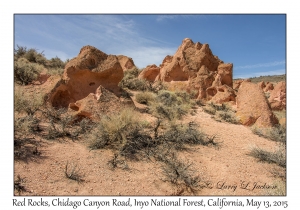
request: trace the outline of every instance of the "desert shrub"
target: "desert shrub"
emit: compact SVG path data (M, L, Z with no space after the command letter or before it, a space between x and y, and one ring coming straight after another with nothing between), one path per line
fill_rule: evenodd
M96 128L92 130L89 136L90 142L89 147L92 149L109 148L119 152L117 153L125 158L138 160L140 156L143 156L143 149L149 147L153 147L154 143L151 136L145 132L143 125L137 118L132 109L123 109L120 114L114 115L103 116L100 121Z
M155 103L152 103L150 107L150 112L157 117L163 117L169 119L167 120L179 119L184 115L188 113L191 107L191 104L187 95L180 93L172 92L164 90L158 92Z
M36 49L30 48L32 49L27 50L23 57L27 59L29 62L38 63L39 59L40 61L42 56L43 58L43 54L42 53L38 53Z
M286 143L286 128L283 126L278 124L270 128L264 128L252 127L251 129L253 133L260 136L277 142Z
M55 67L57 68L49 68L47 72L47 74L52 75L62 75L64 71L64 69L59 67Z
M128 70L124 72L124 76L119 85L122 88L127 88L131 90L136 90L145 91L148 89L148 85L147 81L143 80L137 78L140 72L140 70L136 68L135 68Z
M275 152L271 152L258 148L253 148L250 153L250 156L252 156L260 160L261 161L270 163L274 163L282 167L286 167L286 150L284 145L281 145Z
M217 113L217 117L225 121L230 123L237 124L239 123L239 121L236 116L234 112L230 111L218 111Z
M14 181L14 191L15 189L18 193L19 196L21 193L21 192L25 192L27 191L24 185L23 184L25 183L25 179L23 177L22 179L20 175L17 175L17 177Z
M167 181L183 189L191 192L194 193L200 190L206 185L205 181L201 180L200 176L196 176L192 175L195 174L196 170L192 168L192 163L185 161L180 160L175 154L176 153L172 153L168 155L167 154L161 155L159 159L158 160L162 162L161 168L163 176L164 176L164 181Z
M45 118L48 125L44 136L47 139L52 140L58 138L62 138L66 137L70 138L74 140L78 138L80 134L85 134L83 133L89 132L93 129L95 125L90 119L86 118L82 118L72 114L68 112L67 108L56 109L50 106L46 106L42 111L44 118Z
M115 170L116 168L120 168L124 170L128 170L129 168L129 167L124 159L120 159L119 156L119 154L115 153L112 159L107 162L108 165L111 170Z
M38 119L31 115L27 115L27 116L19 118L14 117L14 127L15 135L27 135L39 130L39 123L40 121Z
M162 134L158 136L159 142L160 144L164 144L169 148L173 148L176 150L185 150L187 149L186 145L207 145L211 144L215 146L218 144L214 141L215 140L207 137L204 133L199 130L191 123L188 125L177 124L171 123L169 126Z
M14 64L14 77L16 82L23 85L26 85L37 79L39 75L44 68L43 66L35 63L31 63L27 60L23 58L19 58Z
M123 88L127 88L131 90L134 90L145 91L149 89L148 84L149 83L145 80L140 79L136 78L131 78L133 79L124 80L124 79L120 82L120 86Z
M15 61L19 59L19 58L24 56L26 54L27 50L27 49L28 48L24 47L17 45L17 49L14 49L14 59Z
M59 58L56 56L55 58L51 58L48 62L47 65L49 68L53 68L64 69L65 65L65 62L64 62Z
M43 105L44 101L44 99L42 95L40 94L35 94L31 96L18 88L15 89L14 100L14 110L17 112L24 112L28 114L29 115L34 115L35 112Z
M137 93L135 96L136 101L139 103L143 104L150 105L151 102L155 101L155 95L151 92L140 92L142 93Z
M203 109L206 113L213 115L215 115L213 118L218 121L223 121L235 124L237 124L239 123L239 119L237 118L235 113L228 105L224 104L219 105L212 102L208 103Z
M68 163L68 161L65 166L65 172L64 170L65 176L66 178L76 181L79 183L85 181L83 178L85 175L80 171L80 167L76 166L78 165L73 163L71 164Z
M213 115L217 114L216 113L216 109L215 108L211 106L206 106L208 107L204 107L203 110L207 113Z

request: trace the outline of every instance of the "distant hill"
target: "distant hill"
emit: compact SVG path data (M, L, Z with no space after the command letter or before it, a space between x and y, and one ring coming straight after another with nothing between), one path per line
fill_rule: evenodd
M284 75L277 75L269 76L271 75L266 76L252 77L248 79L251 79L251 82L256 83L258 83L262 81L267 82L277 83L281 81L286 81L286 74L282 74ZM236 80L240 80L238 79L233 79Z

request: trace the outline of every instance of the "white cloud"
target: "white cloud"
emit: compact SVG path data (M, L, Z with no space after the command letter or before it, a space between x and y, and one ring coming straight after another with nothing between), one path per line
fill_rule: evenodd
M235 69L247 69L256 68L265 67L269 67L281 65L285 65L285 61L273 61L275 62L264 63L251 65L239 66L235 67Z

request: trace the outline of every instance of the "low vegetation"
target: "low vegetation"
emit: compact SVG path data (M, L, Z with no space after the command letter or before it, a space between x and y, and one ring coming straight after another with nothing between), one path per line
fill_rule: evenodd
M175 153L170 153L172 154L167 154L161 155L159 159L158 160L162 163L161 168L162 173L163 177L163 181L165 181L169 182L174 185L178 188L178 192L182 192L186 191L194 194L195 193L199 191L206 186L206 182L199 177L201 176L194 175L198 173L197 172L192 166L193 164L187 161L183 161L179 159Z
M27 85L31 83L38 78L41 73L44 72L50 75L57 75L55 74L62 75L65 65L69 61L63 62L59 57L51 58L49 61L42 52L38 52L38 50L33 48L27 49L26 47L18 46L14 51L14 79L16 83L23 85Z
M275 75L269 76L271 75L265 76L254 77L248 78L252 81L250 82L257 83L262 82L262 81L266 82L277 83L281 81L286 81L286 74L282 74L284 75ZM235 80L239 80L238 77L237 79L233 79Z
M273 141L284 143L286 142L286 128L283 126L278 124L273 127L269 128L261 128L253 127L252 130L253 133L262 137L269 139Z
M234 124L239 124L239 121L237 117L236 116L235 111L232 110L228 105L224 104L218 105L219 104L210 103L206 104L206 106L202 109L207 113L213 115L213 118L218 121L223 121L228 122Z
M285 146L280 146L279 149L274 152L270 152L259 148L256 148L252 149L250 155L260 160L261 161L269 163L273 163L277 164L277 165L285 168L286 166L286 155L285 150L286 152Z
M65 166L65 171L64 171L66 178L76 181L79 183L84 181L84 179L83 179L85 175L81 172L80 167L77 166L79 165L72 163L70 165L68 161Z

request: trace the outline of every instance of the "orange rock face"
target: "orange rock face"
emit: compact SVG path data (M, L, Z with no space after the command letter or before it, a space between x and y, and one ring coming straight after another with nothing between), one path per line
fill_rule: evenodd
M213 55L211 50L208 44L194 43L191 39L187 38L182 41L182 42L175 54L172 56L166 56L159 68L155 67L152 71L147 67L141 74L143 78L152 81L154 76L157 75L154 81L172 82L172 86L177 86L176 83L180 84L185 81L188 81L187 91L197 92L197 99L205 99L212 98L221 89L215 88L216 91L210 91L209 97L207 94L207 89L211 87L216 87L226 85L231 88L233 84L232 75L233 64L224 64L217 56ZM148 78L144 75L153 75Z
M263 90L256 84L249 82L243 82L240 87L236 97L237 105L237 116L240 120L241 124L249 126L254 125L258 127L270 127L276 124L278 124L278 120L270 109L264 94Z
M264 81L262 81L258 83L258 86L262 89L263 89L267 86L266 85Z
M124 72L125 71L129 69L131 69L135 67L135 65L132 59L132 58L122 55L118 55L117 57L121 66Z
M124 73L117 56L113 55L108 55L92 46L85 46L80 51L77 57L72 59L66 65L62 80L53 91L53 93L50 98L50 103L55 107L68 107L74 111L78 111L78 115L89 117L91 114L89 106L86 104L93 104L92 100L97 101L97 97L101 96L100 92L109 92L116 97L119 95L120 88L118 87L118 83L122 80ZM107 91L103 91L104 88Z
M274 88L271 93L269 99L269 101L270 105L273 110L281 110L286 109L286 83L284 82L279 82Z
M264 92L267 92L274 89L274 87L272 83L270 83L266 84L266 87L264 88Z
M154 64L155 65L149 65L139 74L138 78L141 79L147 80L153 82L155 81L155 79L159 73L160 72L160 68L158 67Z

